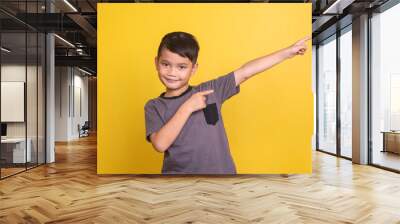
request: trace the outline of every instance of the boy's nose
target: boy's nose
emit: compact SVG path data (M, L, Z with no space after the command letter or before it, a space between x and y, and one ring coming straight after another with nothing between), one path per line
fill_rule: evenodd
M174 79L174 80L178 78L176 77L178 76L174 75L174 73L169 73L165 76L170 79Z
M173 77L171 78L176 77L177 77L176 73L177 75L176 70L175 72L172 68L168 73L167 71L167 76L169 77Z

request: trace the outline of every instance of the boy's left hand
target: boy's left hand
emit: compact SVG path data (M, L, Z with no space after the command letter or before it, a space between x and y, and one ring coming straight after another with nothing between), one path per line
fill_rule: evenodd
M288 53L289 53L288 57L290 58L296 55L304 55L307 49L307 45L306 42L312 38L309 36L306 37L298 41L294 44L292 46L288 47Z

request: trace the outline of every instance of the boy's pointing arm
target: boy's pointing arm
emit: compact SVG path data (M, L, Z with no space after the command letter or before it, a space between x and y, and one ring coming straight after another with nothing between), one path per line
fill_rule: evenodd
M263 56L250 61L246 63L242 66L236 70L234 72L236 82L236 86L237 86L254 75L264 71L281 62L296 55L303 55L307 49L306 42L312 38L308 36L288 47L277 51L268 55Z

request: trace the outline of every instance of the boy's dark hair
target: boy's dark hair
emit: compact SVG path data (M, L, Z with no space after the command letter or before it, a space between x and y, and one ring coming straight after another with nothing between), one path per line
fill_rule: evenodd
M196 39L192 34L184 32L172 32L167 34L162 38L162 39L158 49L158 52L157 56L159 57L162 49L165 48L172 52L180 55L180 56L189 58L194 65L197 61L198 54L199 50L199 45Z

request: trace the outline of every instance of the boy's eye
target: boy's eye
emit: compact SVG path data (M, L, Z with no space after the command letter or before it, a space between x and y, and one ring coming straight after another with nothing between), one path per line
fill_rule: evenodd
M185 69L187 67L185 66L179 66L179 69Z
M168 64L166 63L161 63L163 67L164 66L168 66Z

